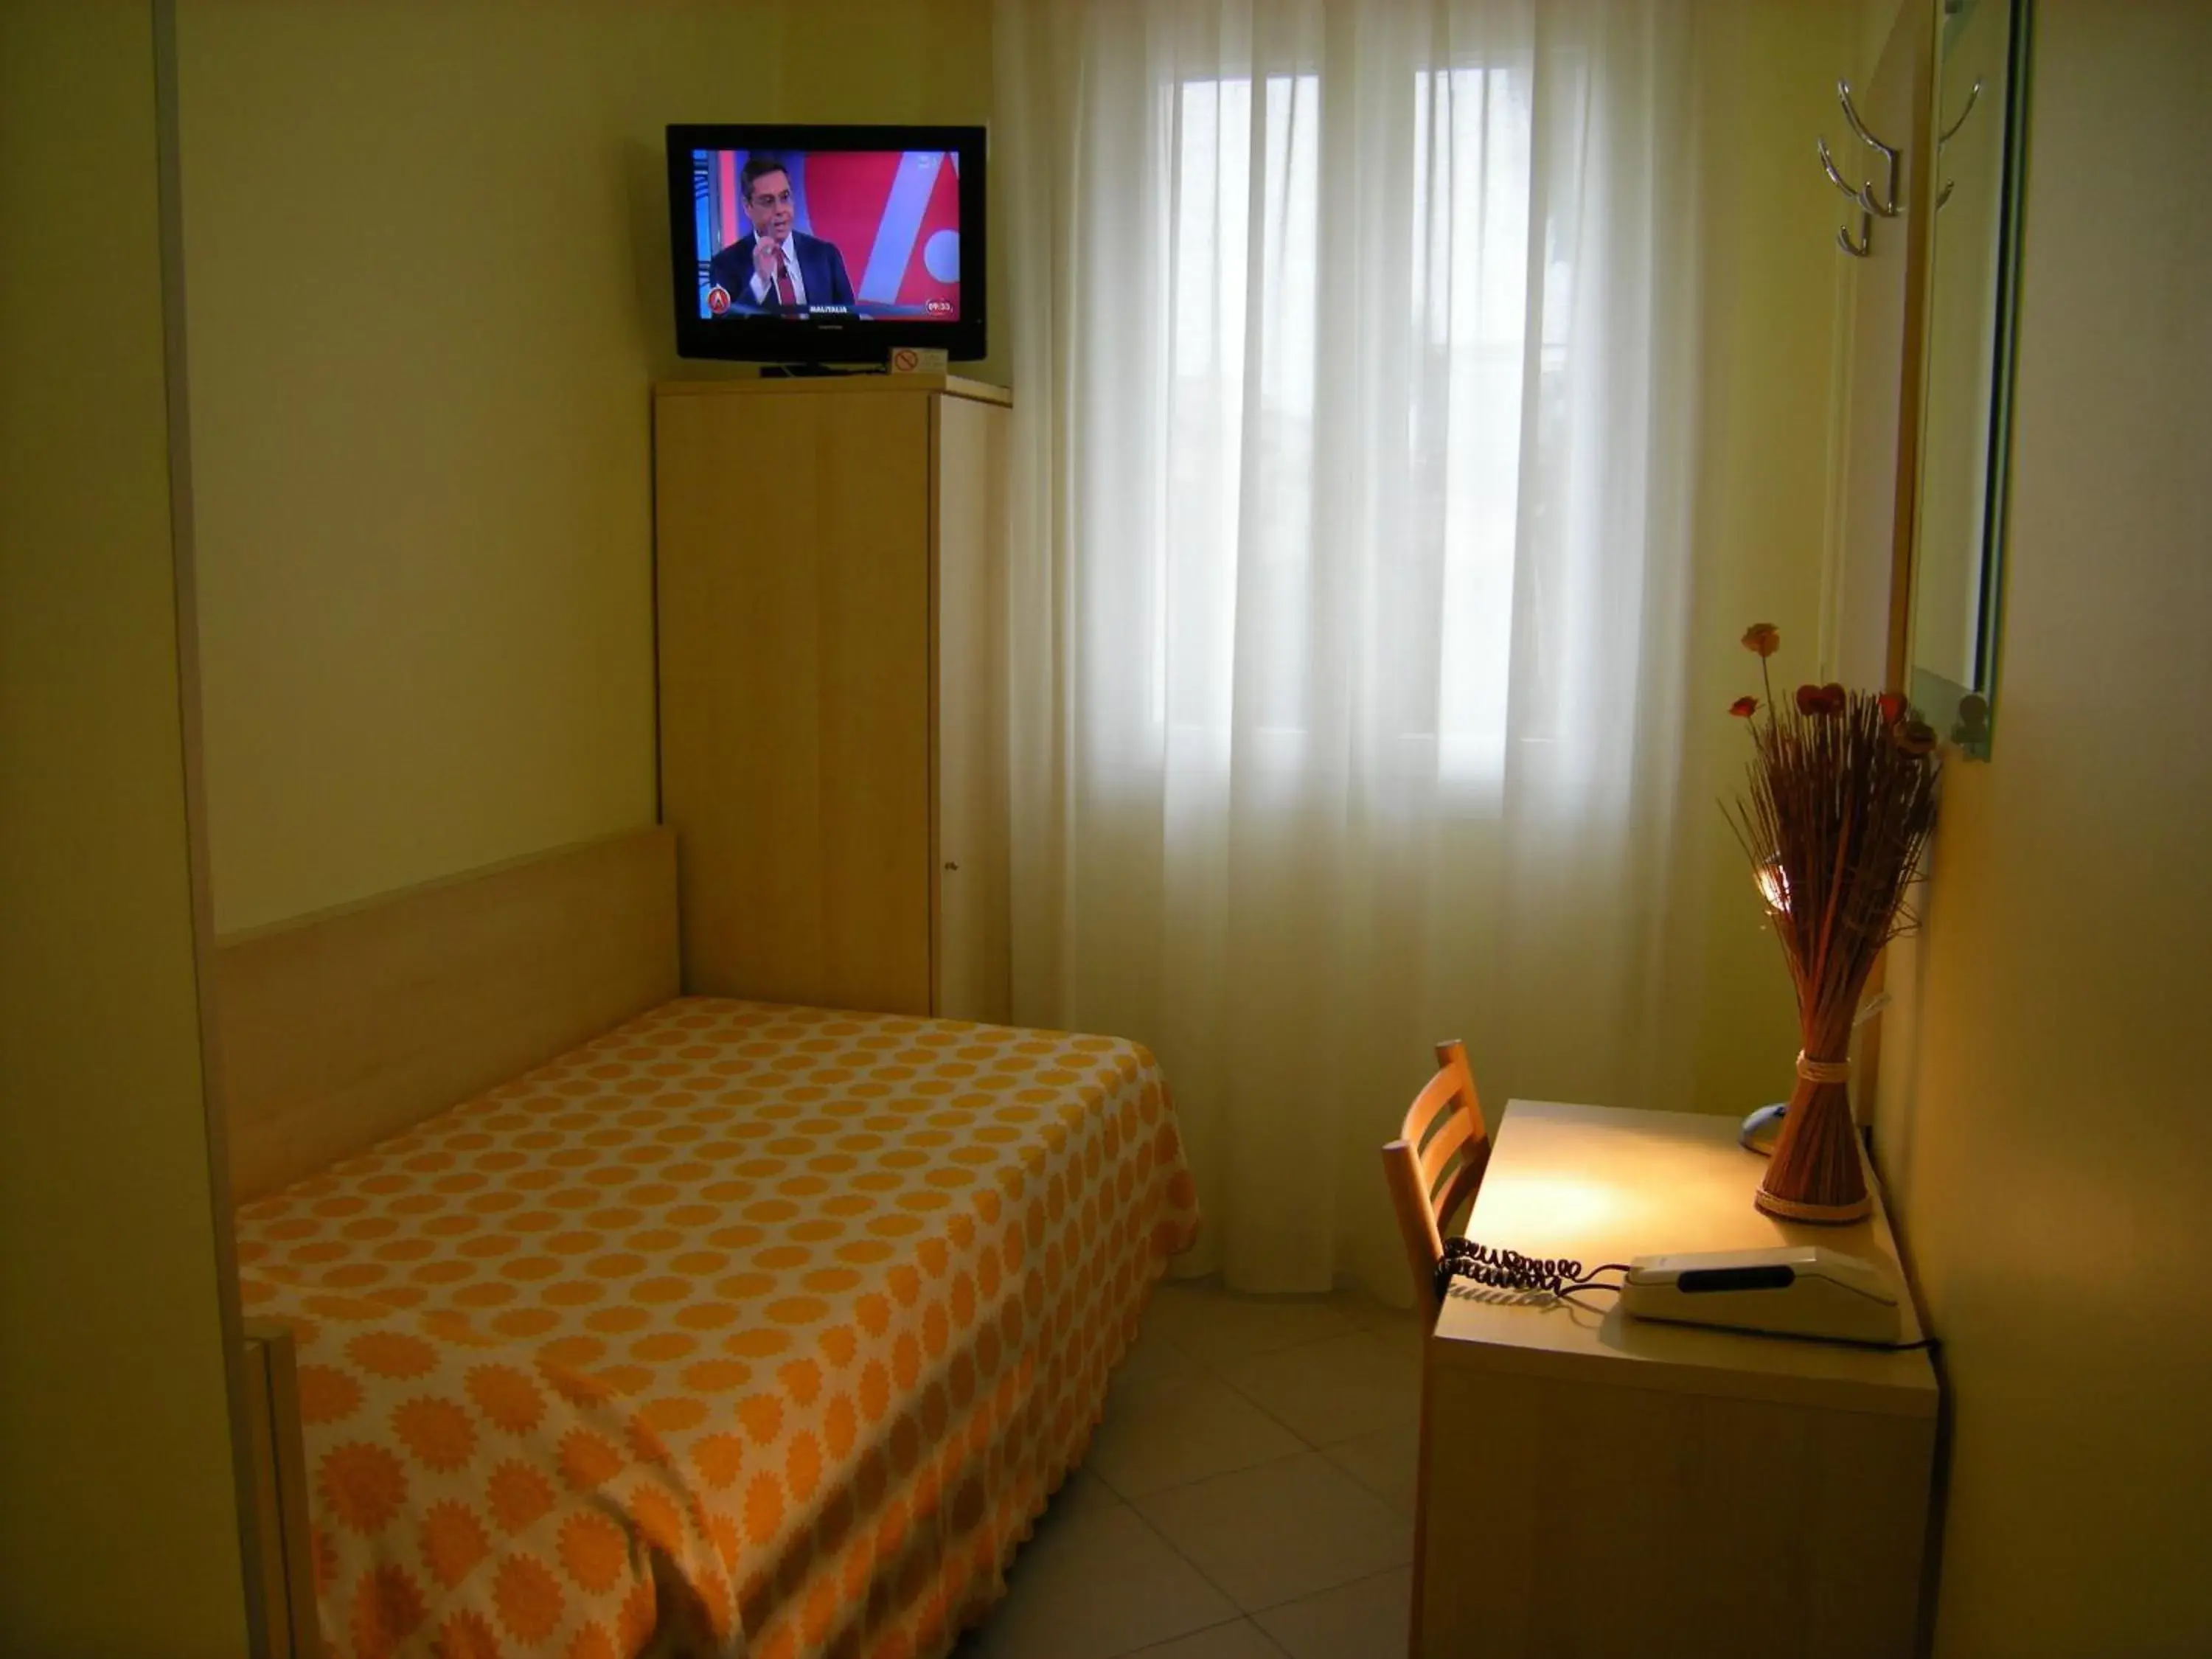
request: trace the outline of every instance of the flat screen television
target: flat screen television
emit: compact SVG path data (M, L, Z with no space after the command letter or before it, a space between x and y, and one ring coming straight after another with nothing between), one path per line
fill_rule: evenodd
M973 127L690 125L666 129L678 349L683 357L800 363L875 363L901 345L942 349L954 360L980 359L986 352L984 129Z

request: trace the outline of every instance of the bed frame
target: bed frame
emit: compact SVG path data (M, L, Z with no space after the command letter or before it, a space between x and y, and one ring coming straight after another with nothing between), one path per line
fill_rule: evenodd
M675 835L653 826L527 857L216 940L215 1010L232 1200L241 1203L313 1172L550 1059L679 994ZM253 1610L271 1659L319 1659L321 1652L310 1562L305 1465L290 1335L283 1327L248 1322L245 1352L263 1605Z
M680 994L676 836L659 826L570 847L216 941L212 1002L233 1200L242 1203L299 1180L574 1048ZM265 1597L254 1611L264 1651L275 1659L320 1659L307 1511L309 1488L291 1340L281 1324L247 1330L254 1449L255 1540ZM698 1650L693 1627L663 1607L660 1626L642 1659Z
M675 835L657 825L527 857L216 940L216 998L232 1200L242 1203L310 1174L570 1049L679 993Z

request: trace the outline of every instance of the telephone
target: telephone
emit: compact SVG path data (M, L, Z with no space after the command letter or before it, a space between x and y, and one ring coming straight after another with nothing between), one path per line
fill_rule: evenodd
M1620 1306L1625 1314L1637 1317L1894 1347L1900 1334L1900 1288L1886 1271L1868 1261L1819 1246L1786 1246L1744 1251L1644 1256L1633 1260L1620 1289Z
M1626 1263L1606 1263L1586 1273L1579 1261L1534 1257L1455 1237L1446 1241L1435 1279L1439 1301L1454 1279L1466 1278L1488 1288L1541 1293L1568 1300L1594 1291L1617 1291L1622 1312L1632 1317L1893 1347L1900 1346L1902 1286L1882 1267L1821 1246L1789 1246L1741 1251L1640 1256ZM1612 1272L1626 1275L1618 1280L1597 1277Z

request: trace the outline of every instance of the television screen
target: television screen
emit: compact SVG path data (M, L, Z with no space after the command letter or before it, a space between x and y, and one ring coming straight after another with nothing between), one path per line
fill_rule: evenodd
M982 130L978 128L670 126L668 145L678 350L684 356L799 362L877 362L894 345L935 346L962 360L984 355Z

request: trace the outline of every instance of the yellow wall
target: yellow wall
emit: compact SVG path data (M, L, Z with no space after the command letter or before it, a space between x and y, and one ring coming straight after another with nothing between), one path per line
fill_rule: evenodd
M1813 134L1834 125L1836 66L1849 62L1861 26L1855 0L1776 6L1761 0L1705 0L1697 12L1701 215L1696 234L1683 236L1678 257L1698 262L1706 310L1695 538L1698 574L1692 617L1691 757L1685 775L1690 910L1704 917L1703 951L1681 967L1703 976L1694 1010L1692 1097L1669 1105L1739 1115L1788 1094L1798 1038L1787 972L1717 799L1738 789L1749 750L1742 726L1724 712L1735 696L1757 690L1757 663L1737 643L1749 623L1774 622L1784 635L1778 673L1806 680L1820 668L1823 523L1826 511L1838 266L1836 197L1821 184L1810 156Z
M0 1653L232 1656L244 1650L245 1616L219 1322L212 1202L199 1063L168 488L152 37L149 6L9 0L0 3Z
M354 6L185 0L180 9L184 185L212 863L218 927L245 927L650 819L655 815L648 391L654 376L715 371L673 358L662 127L672 120L984 121L988 115L988 0L862 0L858 3L460 0Z
M991 72L989 0L624 5L567 0L520 13L502 0L348 7L188 0L181 6L185 189L212 859L218 927L242 928L647 819L653 814L648 383L655 375L717 372L672 356L659 127L670 119L988 120ZM1784 1093L1796 1038L1785 978L1711 798L1737 775L1741 732L1719 712L1741 686L1735 635L1753 618L1779 622L1809 672L1820 625L1818 528L1825 505L1833 217L1797 144L1832 111L1832 79L1859 27L1855 0L1776 8L1759 0L1707 0L1697 25L1707 235L1688 247L1712 284L1699 514L1694 739L1683 889L1707 941L1683 970L1702 980L1684 1105L1736 1113ZM1003 328L985 378L1007 379Z
M1886 1091L1878 1139L1944 1356L1954 1413L1936 1650L1946 1659L2212 1652L2212 1575L2204 1571L2205 1494L2212 1490L2212 1279L2203 1270L2212 1209L2212 1073L2207 1070L2205 992L2212 984L2212 319L2203 301L2212 238L2197 160L2212 155L2212 9L2182 1L2037 0L2016 426L1994 762L1952 769L1946 783L1905 1091Z

